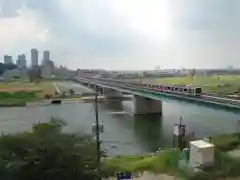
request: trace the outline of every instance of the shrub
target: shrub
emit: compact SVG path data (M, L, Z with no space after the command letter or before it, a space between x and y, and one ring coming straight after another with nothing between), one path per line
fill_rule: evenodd
M159 152L154 156L150 155L130 156L121 156L115 157L111 159L106 160L103 165L103 174L109 176L113 175L118 172L120 171L135 172L141 172L145 170L151 171L154 172L168 172L166 171L176 170L178 166L178 162L180 158L180 150L175 149L173 150L164 150Z

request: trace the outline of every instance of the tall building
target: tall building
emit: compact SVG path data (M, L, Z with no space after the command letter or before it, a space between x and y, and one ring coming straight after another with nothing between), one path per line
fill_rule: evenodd
M4 64L9 64L7 65L12 64L13 64L12 57L13 56L5 55L4 56Z
M43 64L48 61L50 60L50 51L44 51L43 54L43 63L42 61Z
M36 49L32 49L31 52L31 66L34 67L38 66L38 50Z
M25 69L26 67L26 56L23 54L19 55L18 56L17 65L18 69Z

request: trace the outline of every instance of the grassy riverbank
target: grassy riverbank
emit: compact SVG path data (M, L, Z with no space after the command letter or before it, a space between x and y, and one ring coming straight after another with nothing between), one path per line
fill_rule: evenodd
M179 175L178 166L178 162L181 156L181 154L180 150L176 149L172 149L170 150L165 150L158 152L154 155L149 155L127 156L119 156L112 158L106 159L103 163L103 175L106 176L113 176L118 172L133 172L135 175L144 171L148 171L154 173L164 173L174 175Z
M182 158L182 154L180 150L176 149L169 150L165 150L158 152L154 155L123 156L120 156L108 159L103 162L103 175L112 176L118 172L132 172L139 175L143 172L147 172L157 174L166 174L177 177L181 179L198 180L202 179L207 180L212 180L229 179L240 178L240 173L239 169L240 165L240 133L236 133L232 134L222 135L215 136L210 138L212 143L215 145L215 160L214 165L210 168L203 168L201 172L195 173L190 173L184 172L178 168L178 164L180 159Z
M240 133L235 133L231 134L221 135L210 137L210 141L215 145L215 160L214 165L210 168L208 168L204 169L204 172L196 174L192 179L197 180L197 178L201 178L205 180L210 180L217 179L215 180L228 179L240 179L240 173L239 169L240 165Z
M210 93L215 93L220 95L224 95L233 94L234 92L238 92L240 89L240 75L221 75L217 76L217 75L208 76L204 75L206 76L194 76L194 78L193 78L189 76L181 77L170 77L154 79L151 82L155 84L169 84L182 85L186 85L201 86L205 92Z
M54 96L55 92L55 88L52 84L52 82L44 82L46 81L40 82L28 82L22 81L24 82L1 82L0 85L0 106L23 106L25 105L27 101L34 101L43 99L47 96L45 95L51 96L49 97Z

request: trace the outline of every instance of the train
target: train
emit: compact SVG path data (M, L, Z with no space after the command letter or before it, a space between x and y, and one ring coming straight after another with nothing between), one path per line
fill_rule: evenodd
M120 80L113 79L107 78L88 78L91 79L106 81L112 83L122 84L123 85L131 87L132 86L142 88L144 88L156 91L169 93L183 95L189 96L200 97L202 94L202 88L200 87L194 87L186 85L187 86L173 85L164 85L148 84L144 83L141 81L136 81L128 82Z
M200 97L202 94L202 88L200 87L194 87L186 85L185 86L175 85L163 85L149 84L137 82L133 82L134 87L135 86L139 86L156 91L170 93L182 95L193 96Z

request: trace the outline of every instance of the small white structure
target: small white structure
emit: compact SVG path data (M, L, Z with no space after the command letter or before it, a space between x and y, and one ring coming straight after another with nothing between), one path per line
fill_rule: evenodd
M190 144L190 157L189 162L192 167L203 166L208 166L213 164L214 162L214 145L210 143L203 140L198 140L196 141L191 141Z

